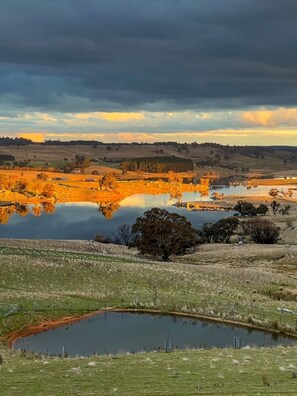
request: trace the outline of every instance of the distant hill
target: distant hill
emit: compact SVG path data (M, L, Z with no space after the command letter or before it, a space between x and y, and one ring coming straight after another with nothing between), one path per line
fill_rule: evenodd
M158 161L155 159L164 158L158 163L165 163L169 157L182 158L188 165L184 168L193 169L192 163L196 172L202 174L212 171L224 176L244 174L274 175L278 176L297 175L297 147L289 146L232 146L213 143L191 143L191 144L172 142L144 143L105 143L98 141L93 141L80 140L67 142L55 141L47 141L43 143L34 143L27 139L2 137L0 141L0 155L8 155L17 162L30 167L52 167L56 169L62 169L75 161L75 156L82 155L97 166L116 169L120 169L120 164L125 161L140 160L143 164L135 167L140 171L143 166L152 172L156 172L156 166L143 165L145 158L150 158L149 164ZM163 169L176 170L175 166L167 169L164 165ZM134 167L130 162L129 167Z

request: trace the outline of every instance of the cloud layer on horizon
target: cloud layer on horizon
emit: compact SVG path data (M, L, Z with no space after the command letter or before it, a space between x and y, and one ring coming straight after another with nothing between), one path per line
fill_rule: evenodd
M37 0L1 0L0 12L0 134L11 134L21 131L39 130L55 134L96 133L163 133L211 131L227 129L239 130L252 127L293 128L296 124L297 84L296 20L297 2L293 0L230 0L226 1L214 0L99 0L54 0L48 3ZM210 114L209 118L203 118L203 114Z

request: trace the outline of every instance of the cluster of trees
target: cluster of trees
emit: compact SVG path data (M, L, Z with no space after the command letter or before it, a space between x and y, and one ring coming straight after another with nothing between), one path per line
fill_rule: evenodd
M208 158L201 160L197 161L196 164L197 166L208 167L219 167L227 169L233 170L238 173L241 169L242 172L248 172L250 168L246 167L241 167L239 168L236 163L229 162L228 158L224 157L225 158L220 158L216 157L212 158L208 157Z
M260 244L273 244L278 242L280 230L275 224L268 220L261 218L255 218L240 222L238 218L234 217L229 217L218 221L217 223L211 224L204 224L201 231L201 235L205 243L229 243L232 236L237 235L242 240L248 237L254 242Z
M20 178L10 189L13 192L17 192L24 195L29 197L32 196L38 196L46 198L55 198L55 188L53 184L49 183L43 184L31 183L30 184L28 180L24 178Z
M55 198L55 188L53 184L49 183L44 183L40 181L46 181L46 174L37 174L37 180L32 180L30 181L24 177L9 177L5 175L0 175L0 190L15 192L22 194L29 197L34 196L39 196L45 198Z
M281 207L280 203L274 200L275 201L272 201L270 205L274 215L276 215L278 213L284 216L284 215L288 215L290 211L292 205L286 204L282 207Z
M69 141L51 140L47 140L43 143L41 144L45 145L49 145L48 146L52 145L59 146L74 146L78 145L83 146L93 146L104 145L104 143L99 141L91 140L75 140Z
M66 165L61 168L64 173L69 173L73 172L75 168L81 168L81 173L84 173L86 168L90 165L90 159L86 158L84 155L80 154L76 154L73 161L68 161L68 158L64 158L64 162L65 161L68 163Z
M255 206L251 203L246 201L241 200L235 205L233 209L240 214L241 217L254 217L258 215L265 216L270 208L268 206L264 204L260 204L259 206ZM288 215L291 208L290 204L285 204L282 208L280 204L280 203L274 200L270 204L270 206L274 215L278 213L282 215Z
M119 226L116 233L111 237L105 238L100 235L95 238L98 242L111 242L128 246L137 247L141 253L159 258L165 261L169 260L171 255L176 255L183 254L189 249L204 243L230 243L232 236L237 235L240 239L249 238L256 243L263 244L273 244L278 241L280 230L274 223L265 219L261 218L250 219L246 221L241 221L236 217L224 218L213 224L204 224L201 230L194 229L192 225L186 218L175 213L171 213L164 209L157 208L153 208L137 218L133 226L126 224Z
M245 201L240 200L236 205L235 205L233 209L241 215L239 216L246 217L253 217L258 215L262 215L262 216L266 215L269 209L267 205L263 204L261 204L257 207L252 204L252 203Z
M2 165L7 162L15 161L15 156L7 154L0 154L0 165Z
M184 172L189 171L195 169L192 160L173 156L170 157L148 157L126 160L121 163L121 169L124 171L141 171L153 173L166 173L170 171L179 172Z
M187 151L191 147L195 148L200 147L208 147L226 152L230 154L237 154L260 157L268 153L272 154L276 151L286 151L294 153L297 152L296 148L288 146L265 146L267 147L259 146L232 146L209 142L201 143L193 142L188 144L175 142L176 141L166 141L162 142L147 143L143 142L121 143L120 145L116 143L108 143L108 145L112 147L117 146L127 146L131 145L144 146L162 146L173 147L180 151ZM69 141L51 140L47 140L41 143L37 143L27 138L22 138L0 137L0 146L19 145L38 144L52 146L50 145L61 146L92 146L94 147L107 145L101 141L93 140L73 140Z
M30 144L34 143L29 139L21 138L15 137L17 138L4 137L0 137L0 146L22 146Z
M29 160L7 162L4 162L2 165L0 162L1 169L8 170L22 170L22 171L35 169L33 170L37 171L56 172L62 172L66 173L68 172L64 172L64 168L62 171L60 168L56 168L48 165L48 163L45 163L44 166L36 166L30 165L31 160L29 158Z

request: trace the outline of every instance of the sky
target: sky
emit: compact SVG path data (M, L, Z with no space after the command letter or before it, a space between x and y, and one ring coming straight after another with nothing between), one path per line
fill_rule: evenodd
M78 0L0 0L0 136L27 136L38 140L47 139L89 139L107 142L152 142L156 141L203 142L243 145L297 145L297 52L296 47L297 25L297 0Z

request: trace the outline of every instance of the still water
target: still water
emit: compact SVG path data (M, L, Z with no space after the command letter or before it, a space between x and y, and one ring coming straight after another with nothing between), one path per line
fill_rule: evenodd
M155 207L164 208L172 212L176 212L187 217L191 221L193 226L197 228L201 227L204 222L215 222L224 217L230 216L229 212L192 212L171 206L177 200L171 200L169 194L162 194L160 195L135 195L125 199L119 203L119 207L113 208L112 218L108 219L102 214L97 204L89 203L77 203L57 204L53 213L48 214L44 213L40 216L36 216L32 213L33 207L30 208L30 212L25 216L20 216L14 213L6 224L0 224L0 238L52 239L77 240L81 239L86 240L91 239L98 233L105 235L112 235L116 230L118 226L126 223L132 225L135 221L137 217L142 215L145 211ZM191 199L194 198L192 193Z
M262 346L291 345L295 343L294 339L275 335L268 333L232 326L183 317L166 315L107 312L75 323L22 338L16 341L13 345L14 349L28 350L45 354L61 354L63 349L70 356L89 356L93 354L113 354L129 352L131 353L145 351L164 350L166 341L170 348L172 344L173 349L225 347L234 346L234 338L239 337L240 346Z
M41 216L37 216L33 206L29 207L29 212L22 215L15 213L10 216L7 222L0 224L0 238L50 239L79 240L87 240L91 239L98 233L106 236L114 233L119 225L126 224L133 225L137 217L153 207L157 207L186 216L195 228L200 228L205 222L212 223L217 221L222 218L230 216L234 212L192 212L182 208L175 208L172 204L177 200L171 198L169 194L151 195L144 194L131 196L118 203L106 203L100 207L96 204L90 203L77 203L57 204L54 208L41 209ZM265 186L254 188L249 190L242 186L217 186L210 191L209 196L201 197L199 193L184 193L182 197L182 201L199 201L197 200L209 201L212 193L217 192L227 195L240 195L248 197L253 194L267 196L272 186ZM286 186L280 186L279 190L286 189Z

